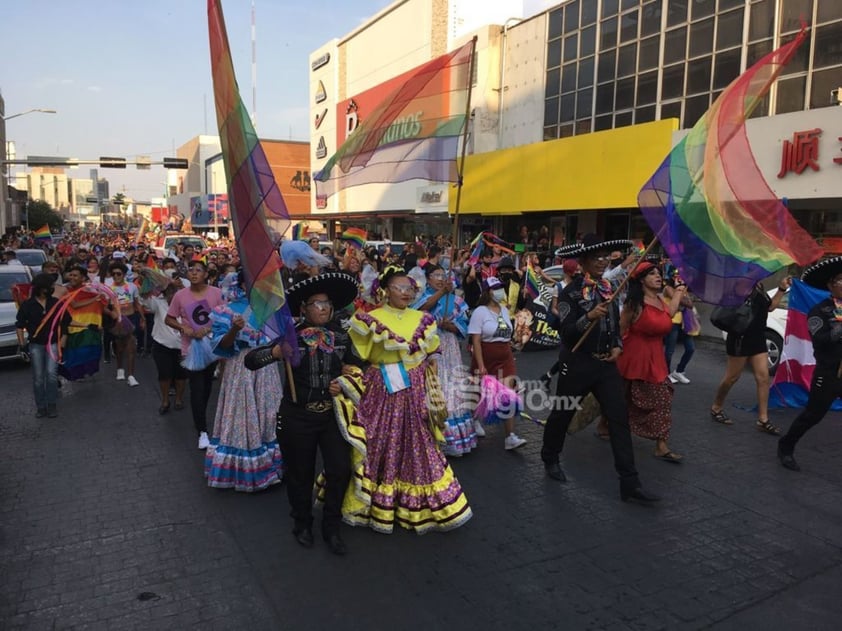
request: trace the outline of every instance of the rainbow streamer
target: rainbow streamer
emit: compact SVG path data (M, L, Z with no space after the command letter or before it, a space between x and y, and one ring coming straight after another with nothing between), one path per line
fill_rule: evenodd
M540 286L538 277L534 270L532 264L528 264L524 281L524 289L529 297L536 300L540 295Z
M341 241L345 243L350 247L362 250L367 240L367 231L360 228L349 228L343 232L341 236Z
M307 235L308 231L308 227L303 223L298 223L292 227L291 236L292 240L303 240Z
M217 119L229 194L230 214L241 262L244 270L249 300L256 321L266 329L267 335L275 337L294 335L288 308L283 309L286 303L280 271L282 265L267 219L273 220L273 226L281 235L289 228L290 222L288 210L255 130L240 97L233 66L220 0L207 0L210 51Z
M43 243L50 242L52 241L52 235L48 224L46 224L34 232L34 237L35 241Z
M793 41L765 56L728 86L684 139L679 142L639 193L638 202L645 218L691 290L705 302L723 305L739 305L758 281L791 264L806 265L822 257L822 249L798 224L768 186L754 160L744 123L808 34L804 28Z

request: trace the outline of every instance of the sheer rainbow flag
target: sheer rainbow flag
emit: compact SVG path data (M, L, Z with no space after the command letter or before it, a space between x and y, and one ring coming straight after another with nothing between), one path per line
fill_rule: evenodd
M791 264L807 265L822 257L823 250L797 223L767 184L754 159L744 123L808 34L803 28L794 40L767 55L731 83L690 131L675 147L639 193L638 202L645 218L691 290L705 302L722 305L739 305L758 281Z
M293 226L291 236L292 240L303 240L307 235L308 231L308 227L303 223L299 223Z
M367 231L360 228L347 228L341 235L340 239L349 246L359 250L363 249L367 240Z
M240 96L232 61L220 0L208 0L208 22L212 73L218 126L228 187L230 213L239 254L244 269L250 305L258 322L265 326L268 334L277 337L292 329L288 309L283 309L286 303L280 271L282 264L267 219L272 219L277 230L282 234L289 228L290 222L288 211L265 154Z
M43 243L52 242L52 235L48 224L46 224L34 232L34 238L36 242Z
M348 187L373 183L393 183L416 179L444 182L457 180L456 161L458 144L466 122L466 106L471 77L471 62L475 44L474 39L458 49L428 62L409 72L405 81L394 91L365 119L314 177L317 195L326 197Z

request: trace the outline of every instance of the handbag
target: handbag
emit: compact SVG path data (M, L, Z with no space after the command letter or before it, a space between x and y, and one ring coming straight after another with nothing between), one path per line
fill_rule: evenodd
M748 329L754 318L754 314L750 299L736 307L729 307L719 306L715 308L711 314L711 323L721 330L737 335L743 335Z

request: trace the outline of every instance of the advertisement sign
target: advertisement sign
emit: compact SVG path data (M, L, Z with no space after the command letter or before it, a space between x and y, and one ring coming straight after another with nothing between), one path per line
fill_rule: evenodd
M228 198L227 194L210 194L208 195L191 197L191 209L190 222L194 228L207 227L214 227L220 225L226 225L229 220L229 213Z
M549 311L550 298L543 296L536 300L528 302L526 306L515 314L514 330L514 341L525 352L555 349L560 346L560 338L557 328L558 324L557 317Z

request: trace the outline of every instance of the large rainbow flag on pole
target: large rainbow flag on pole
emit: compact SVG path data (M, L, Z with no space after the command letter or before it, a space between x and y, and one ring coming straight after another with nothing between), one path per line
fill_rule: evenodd
M466 123L466 103L471 79L470 66L475 43L471 41L452 52L436 58L409 72L405 81L393 92L365 119L314 177L317 195L327 197L345 188L369 183L393 183L416 179L423 179L440 182L457 181L456 158L459 141Z
M48 224L46 224L34 232L34 240L39 243L52 243L52 235Z
M754 159L745 127L746 120L807 36L805 28L793 41L768 54L731 83L690 131L675 147L639 193L638 202L645 218L691 290L705 302L722 305L739 305L760 280L792 264L807 265L822 257L823 250L797 223L767 184Z
M282 310L286 303L280 271L282 265L275 241L267 223L267 218L273 219L279 233L284 233L291 223L286 205L245 107L240 97L233 66L220 0L208 0L208 18L211 64L218 125L229 195L230 213L239 254L244 269L250 304L257 321L266 327L270 335L279 336L288 330L288 309Z

